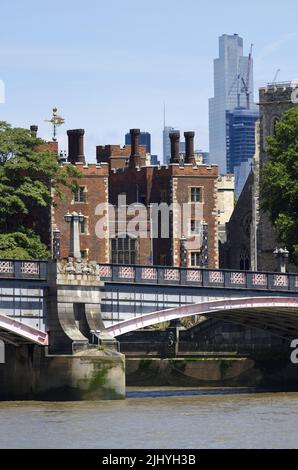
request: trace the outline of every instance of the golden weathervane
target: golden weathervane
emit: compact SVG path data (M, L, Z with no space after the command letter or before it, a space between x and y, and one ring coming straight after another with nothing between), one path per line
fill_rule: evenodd
M58 109L57 108L53 108L52 118L49 120L45 120L45 122L49 122L52 124L53 128L53 141L57 141L56 134L57 136L57 131L56 133L57 128L63 124L64 124L65 120L65 119L58 115L57 114Z

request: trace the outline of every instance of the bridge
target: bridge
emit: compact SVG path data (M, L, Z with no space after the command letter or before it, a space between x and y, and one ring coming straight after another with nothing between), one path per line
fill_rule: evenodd
M276 336L277 342L269 340L270 347L298 337L298 274L269 273L148 266L126 266L96 263L70 259L57 262L32 260L0 260L0 384L0 396L17 399L48 397L75 399L123 397L125 393L124 358L117 350L117 338L126 333L147 334L149 339L153 330L143 329L154 324L186 317L205 318L204 337L213 331L213 320L221 325L221 320L250 328L267 331ZM183 349L193 341L193 333L187 330L178 334L176 329L176 335L181 336ZM175 327L170 327L165 333L173 336ZM104 373L104 384L99 387L94 385L102 382ZM262 333L259 339L266 338L266 333ZM103 346L99 351L98 342Z
M189 316L203 315L209 318L216 318L262 329L269 329L272 333L285 337L295 337L298 333L298 317L297 313L298 291L298 273L274 273L147 266L128 266L94 263L92 277L90 272L84 273L80 267L78 273L75 267L64 265L63 280L64 286L59 287L61 295L56 298L60 330L75 343L88 343L93 334L103 329L113 337L158 323ZM48 332L52 338L57 330L57 325L53 326L53 305L49 303L49 288L61 275L55 265L42 261L12 260L0 260L0 312L3 318L13 318L16 323L12 324L6 319L5 324L0 323L0 334L13 341L19 331L20 341L30 340L46 344ZM23 324L32 329L25 333Z
M104 282L101 308L107 331L115 337L137 329L180 318L197 315L229 321L250 327L269 330L273 333L285 338L294 337L298 334L298 319L295 315L298 305L298 274L293 274L197 269L139 266L99 265L98 269Z
M202 303L183 306L171 309L162 310L134 317L114 324L106 328L107 332L116 337L132 331L145 328L156 324L199 315L209 318L215 318L219 320L234 322L243 325L263 329L267 327L272 333L285 338L292 338L298 336L298 298L278 297L257 297L253 298L243 298L224 300L207 301Z

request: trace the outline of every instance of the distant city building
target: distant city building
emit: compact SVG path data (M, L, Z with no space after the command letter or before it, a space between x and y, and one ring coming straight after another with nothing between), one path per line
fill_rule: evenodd
M196 150L195 153L198 157L199 158L200 156L201 163L205 165L209 165L210 163L210 156L209 152L205 152L201 150Z
M226 112L240 107L250 109L255 109L253 94L253 63L251 54L247 57L243 56L243 40L238 34L230 35L225 34L219 38L219 58L214 60L214 97L209 100L209 129L210 151L210 161L219 166L219 172L223 174L227 173L228 169L227 164L227 137Z
M158 158L158 155L151 155L151 165L160 165L160 162Z
M259 111L252 109L236 108L232 111L226 111L226 124L227 128L226 137L227 167L228 173L235 173L235 192L237 196L239 196L244 186L251 169L252 160L255 153L255 124L259 117Z
M163 130L163 163L164 165L168 165L170 163L171 155L171 146L169 134L176 129L170 126L165 126Z
M139 144L142 146L146 146L147 153L151 153L151 134L147 132L141 132L140 135L140 139ZM125 138L125 145L131 145L131 137L130 133L126 133Z
M180 142L179 145L179 151L181 155L185 156L186 150L185 146L185 142Z

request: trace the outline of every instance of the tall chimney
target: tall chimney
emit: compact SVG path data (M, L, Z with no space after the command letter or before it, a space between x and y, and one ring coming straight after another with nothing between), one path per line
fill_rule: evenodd
M184 162L190 164L196 164L195 159L194 146L194 142L195 132L191 131L184 133L185 141L185 158Z
M68 162L72 163L76 163L80 162L85 163L84 148L84 133L85 133L84 129L77 129L73 130L69 130L67 131L68 139L68 144L69 148L68 155Z
M131 145L130 165L131 166L139 166L140 164L139 144L140 138L140 129L130 129Z
M178 131L172 131L174 132L170 132L169 136L171 143L171 156L170 163L180 163L180 151L179 147L180 139L180 132Z
M37 125L31 125L30 128L30 130L32 137L36 138L37 137L38 127Z

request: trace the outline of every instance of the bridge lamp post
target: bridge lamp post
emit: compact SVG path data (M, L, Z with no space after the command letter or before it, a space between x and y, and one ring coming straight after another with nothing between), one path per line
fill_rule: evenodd
M85 219L85 217L81 212L79 213L75 212L71 213L67 212L64 217L65 222L69 223L70 225L70 245L69 256L73 257L74 258L81 258L80 242L80 238L79 225L83 223Z
M52 239L52 256L54 260L56 260L60 258L60 230L56 228L53 230Z
M187 256L186 245L187 239L183 234L180 240L180 267L187 267Z
M275 257L278 261L279 265L279 271L282 273L286 273L286 262L289 257L289 251L285 248L286 249L279 248L281 249L276 248L276 249L274 252Z

